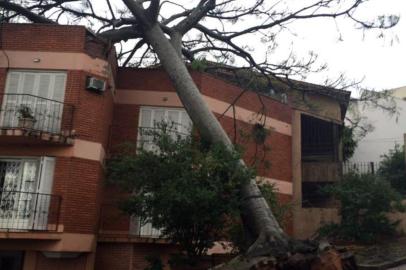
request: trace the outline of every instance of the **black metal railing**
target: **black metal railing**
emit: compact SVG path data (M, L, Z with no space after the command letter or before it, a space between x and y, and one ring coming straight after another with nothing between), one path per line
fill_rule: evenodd
M52 134L64 135L68 136L71 134L73 127L73 120L74 106L62 102L28 94L0 94L0 100L1 104L0 111L0 129L22 129L30 131L45 132Z
M379 171L380 163L378 162L346 162L344 163L343 164L343 172L344 174L352 172L352 173L361 174L375 174Z
M0 230L15 231L56 231L58 226L61 203L61 197L56 195L20 191L12 190L0 189Z

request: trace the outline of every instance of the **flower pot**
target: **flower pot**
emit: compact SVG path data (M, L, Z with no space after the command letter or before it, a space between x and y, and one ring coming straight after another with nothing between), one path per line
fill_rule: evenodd
M26 129L33 129L34 125L36 121L35 119L31 118L18 118L18 127Z

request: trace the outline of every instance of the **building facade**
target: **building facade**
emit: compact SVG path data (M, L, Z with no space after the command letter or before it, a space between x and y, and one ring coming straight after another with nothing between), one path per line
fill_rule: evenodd
M388 91L392 96L397 108L397 113L393 115L375 106L366 104L362 101L358 101L351 105L353 107L348 117L355 119L360 116L364 117L366 122L372 126L371 131L367 133L364 137L360 139L356 148L353 156L350 161L356 163L373 164L377 167L382 159L382 155L388 154L390 150L394 149L396 145L403 146L403 134L406 133L406 121L403 120L406 118L406 86ZM383 99L381 103L385 104Z
M66 26L27 24L1 24L0 31L0 268L13 270L74 269L144 269L146 265L145 257L149 254L160 254L164 261L178 248L159 237L159 231L148 225L140 226L137 219L128 217L118 209L118 203L123 195L118 188L105 183L105 161L122 142L137 142L140 138L139 129L153 126L154 121L166 119L180 123L185 130L191 123L168 77L160 68L152 69L118 68L114 47L98 38L81 26ZM203 72L191 71L192 75L206 102L233 141L245 147L245 159L249 164L258 156L265 155L270 167L263 162L258 167L258 176L261 180L275 184L280 201L293 204L293 211L285 230L294 237L303 238L310 236L323 223L338 219L336 208L325 198L319 198L314 191L321 186L338 180L340 156L339 130L345 114L347 92L336 92L335 96L318 91L299 94L293 90L283 102L269 96L247 91L221 78ZM251 134L254 126L259 123L270 131L265 142L272 149L268 152L244 134ZM311 101L312 107L302 100Z

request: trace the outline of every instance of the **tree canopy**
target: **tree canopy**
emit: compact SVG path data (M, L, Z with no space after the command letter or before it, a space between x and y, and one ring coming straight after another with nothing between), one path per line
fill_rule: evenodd
M191 62L196 59L207 58L247 70L254 70L263 75L271 75L275 78L294 76L304 77L308 72L319 71L325 68L324 64L316 65L317 53L310 51L307 57L298 57L293 50L286 54L286 48L278 47L281 37L288 40L298 33L292 33L290 38L288 34L292 26L306 20L320 18L327 18L335 21L339 24L344 19L352 21L357 29L387 29L397 24L399 17L394 15L384 15L373 18L365 18L359 14L358 10L371 1L361 0L307 0L298 2L286 1L270 1L258 0L250 1L232 0L170 1L148 0L101 1L83 0L0 0L0 7L4 8L2 21L17 21L26 20L39 23L83 24L90 28L99 36L118 44L118 55L121 60L122 65L145 66L161 62L151 43L146 39L144 31L147 26L157 22L160 28L185 60ZM329 82L329 85L338 85L343 78ZM257 45L264 48L261 55L255 54L255 50L261 50Z

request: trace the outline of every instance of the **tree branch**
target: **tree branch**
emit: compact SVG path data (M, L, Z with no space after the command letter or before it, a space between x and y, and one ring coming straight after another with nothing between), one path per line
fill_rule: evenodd
M35 23L55 24L57 22L54 22L54 21L39 15L20 5L4 0L0 0L0 7L13 11L25 17L31 21Z

